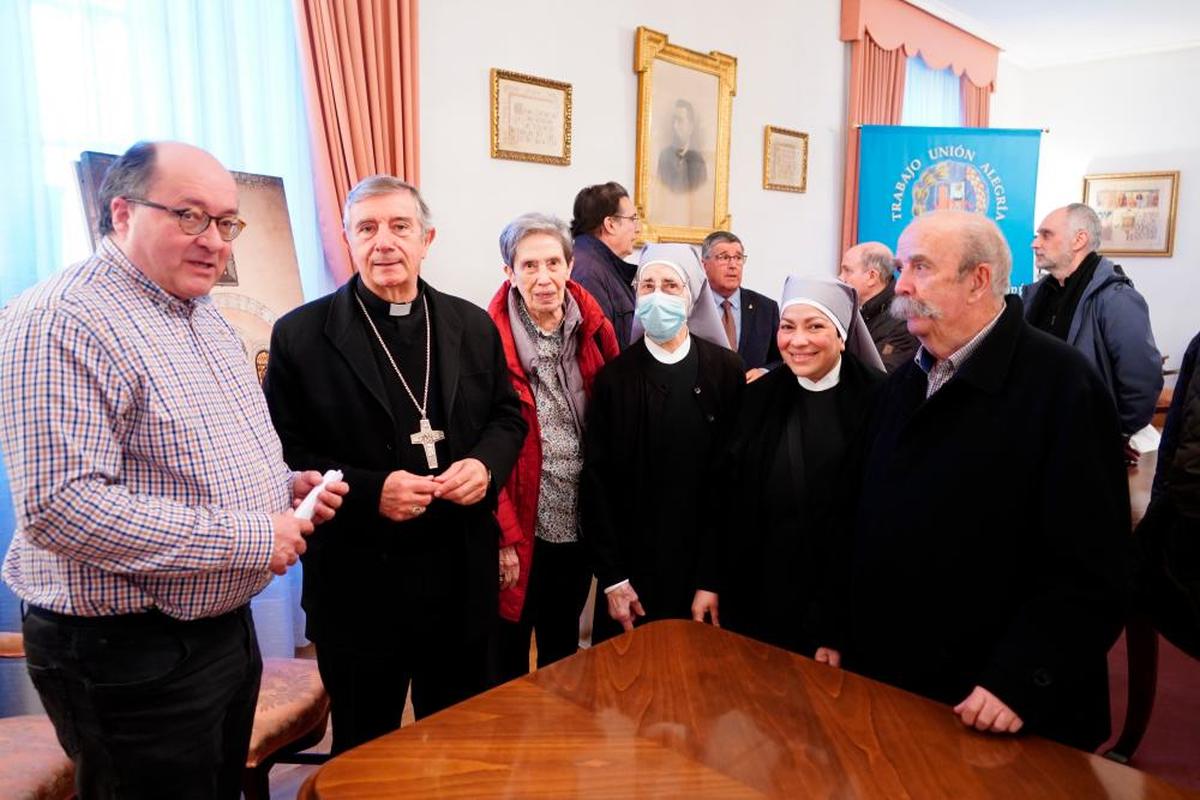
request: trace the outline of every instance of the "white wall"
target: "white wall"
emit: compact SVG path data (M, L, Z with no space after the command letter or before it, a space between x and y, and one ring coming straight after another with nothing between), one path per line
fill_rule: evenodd
M422 273L434 286L484 305L502 280L496 239L503 226L518 214L536 210L556 213L569 223L575 194L582 186L615 179L634 193L637 79L632 67L635 30L640 24L668 34L670 42L701 52L719 50L738 58L737 89L733 104L729 202L734 231L744 240L749 258L745 285L777 297L786 273L833 276L838 260L848 49L839 39L839 3L829 0L766 0L740 5L712 0L615 0L589 5L541 0L501 3L490 0L438 0L422 4L420 21L421 185L439 232ZM564 167L495 159L489 157L489 69L494 67L572 83L574 123L571 165ZM766 191L761 187L763 127L768 123L810 133L807 194Z
M1148 301L1156 340L1162 353L1169 356L1168 366L1177 367L1188 342L1200 327L1197 300L1200 296L1200 244L1191 217L1200 210L1200 94L1194 78L1200 74L1200 48L1026 71L1002 59L992 106L991 122L994 127L1048 127L1042 143L1036 209L1037 220L1055 208L1081 199L1084 174L1176 170L1181 172L1174 252L1171 258L1116 258Z

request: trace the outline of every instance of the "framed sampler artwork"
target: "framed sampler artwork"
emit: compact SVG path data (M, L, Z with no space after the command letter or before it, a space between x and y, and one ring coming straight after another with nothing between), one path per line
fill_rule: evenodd
M572 88L570 84L498 69L491 69L491 157L556 165L571 164Z
M802 193L806 192L808 149L808 134L801 132L769 125L764 128L763 189Z

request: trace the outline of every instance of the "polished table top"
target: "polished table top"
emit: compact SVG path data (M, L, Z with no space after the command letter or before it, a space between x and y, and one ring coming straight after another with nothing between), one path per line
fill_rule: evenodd
M948 708L925 699L710 626L684 621L655 622L488 692L332 759L309 779L300 798L429 797L464 798L656 797L987 798L1178 798L1192 796L1156 778L1099 757L1031 736L1001 738L964 729Z

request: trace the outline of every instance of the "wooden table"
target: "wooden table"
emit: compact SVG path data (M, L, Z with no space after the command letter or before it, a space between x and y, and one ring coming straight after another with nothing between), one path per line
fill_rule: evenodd
M1189 794L1160 780L1114 762L1033 737L997 737L963 729L948 708L911 694L697 622L668 621L649 624L334 758L313 775L299 793L301 798L427 797L458 798L668 797L911 798L1182 798Z

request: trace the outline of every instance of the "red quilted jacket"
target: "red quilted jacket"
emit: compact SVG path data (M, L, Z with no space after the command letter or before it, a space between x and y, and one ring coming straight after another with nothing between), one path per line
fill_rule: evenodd
M508 302L510 283L505 280L489 304L488 312L498 328L505 354L511 382L521 402L522 414L530 428L512 472L499 493L496 515L501 531L500 548L515 544L520 566L519 580L515 586L499 592L500 616L506 620L519 621L524 601L532 557L540 482L541 460L541 440L535 402L527 376L519 361L513 337ZM616 357L619 351L613 328L593 296L577 283L568 280L566 288L579 307L582 317L578 362L586 394L589 398L594 378L604 364Z

